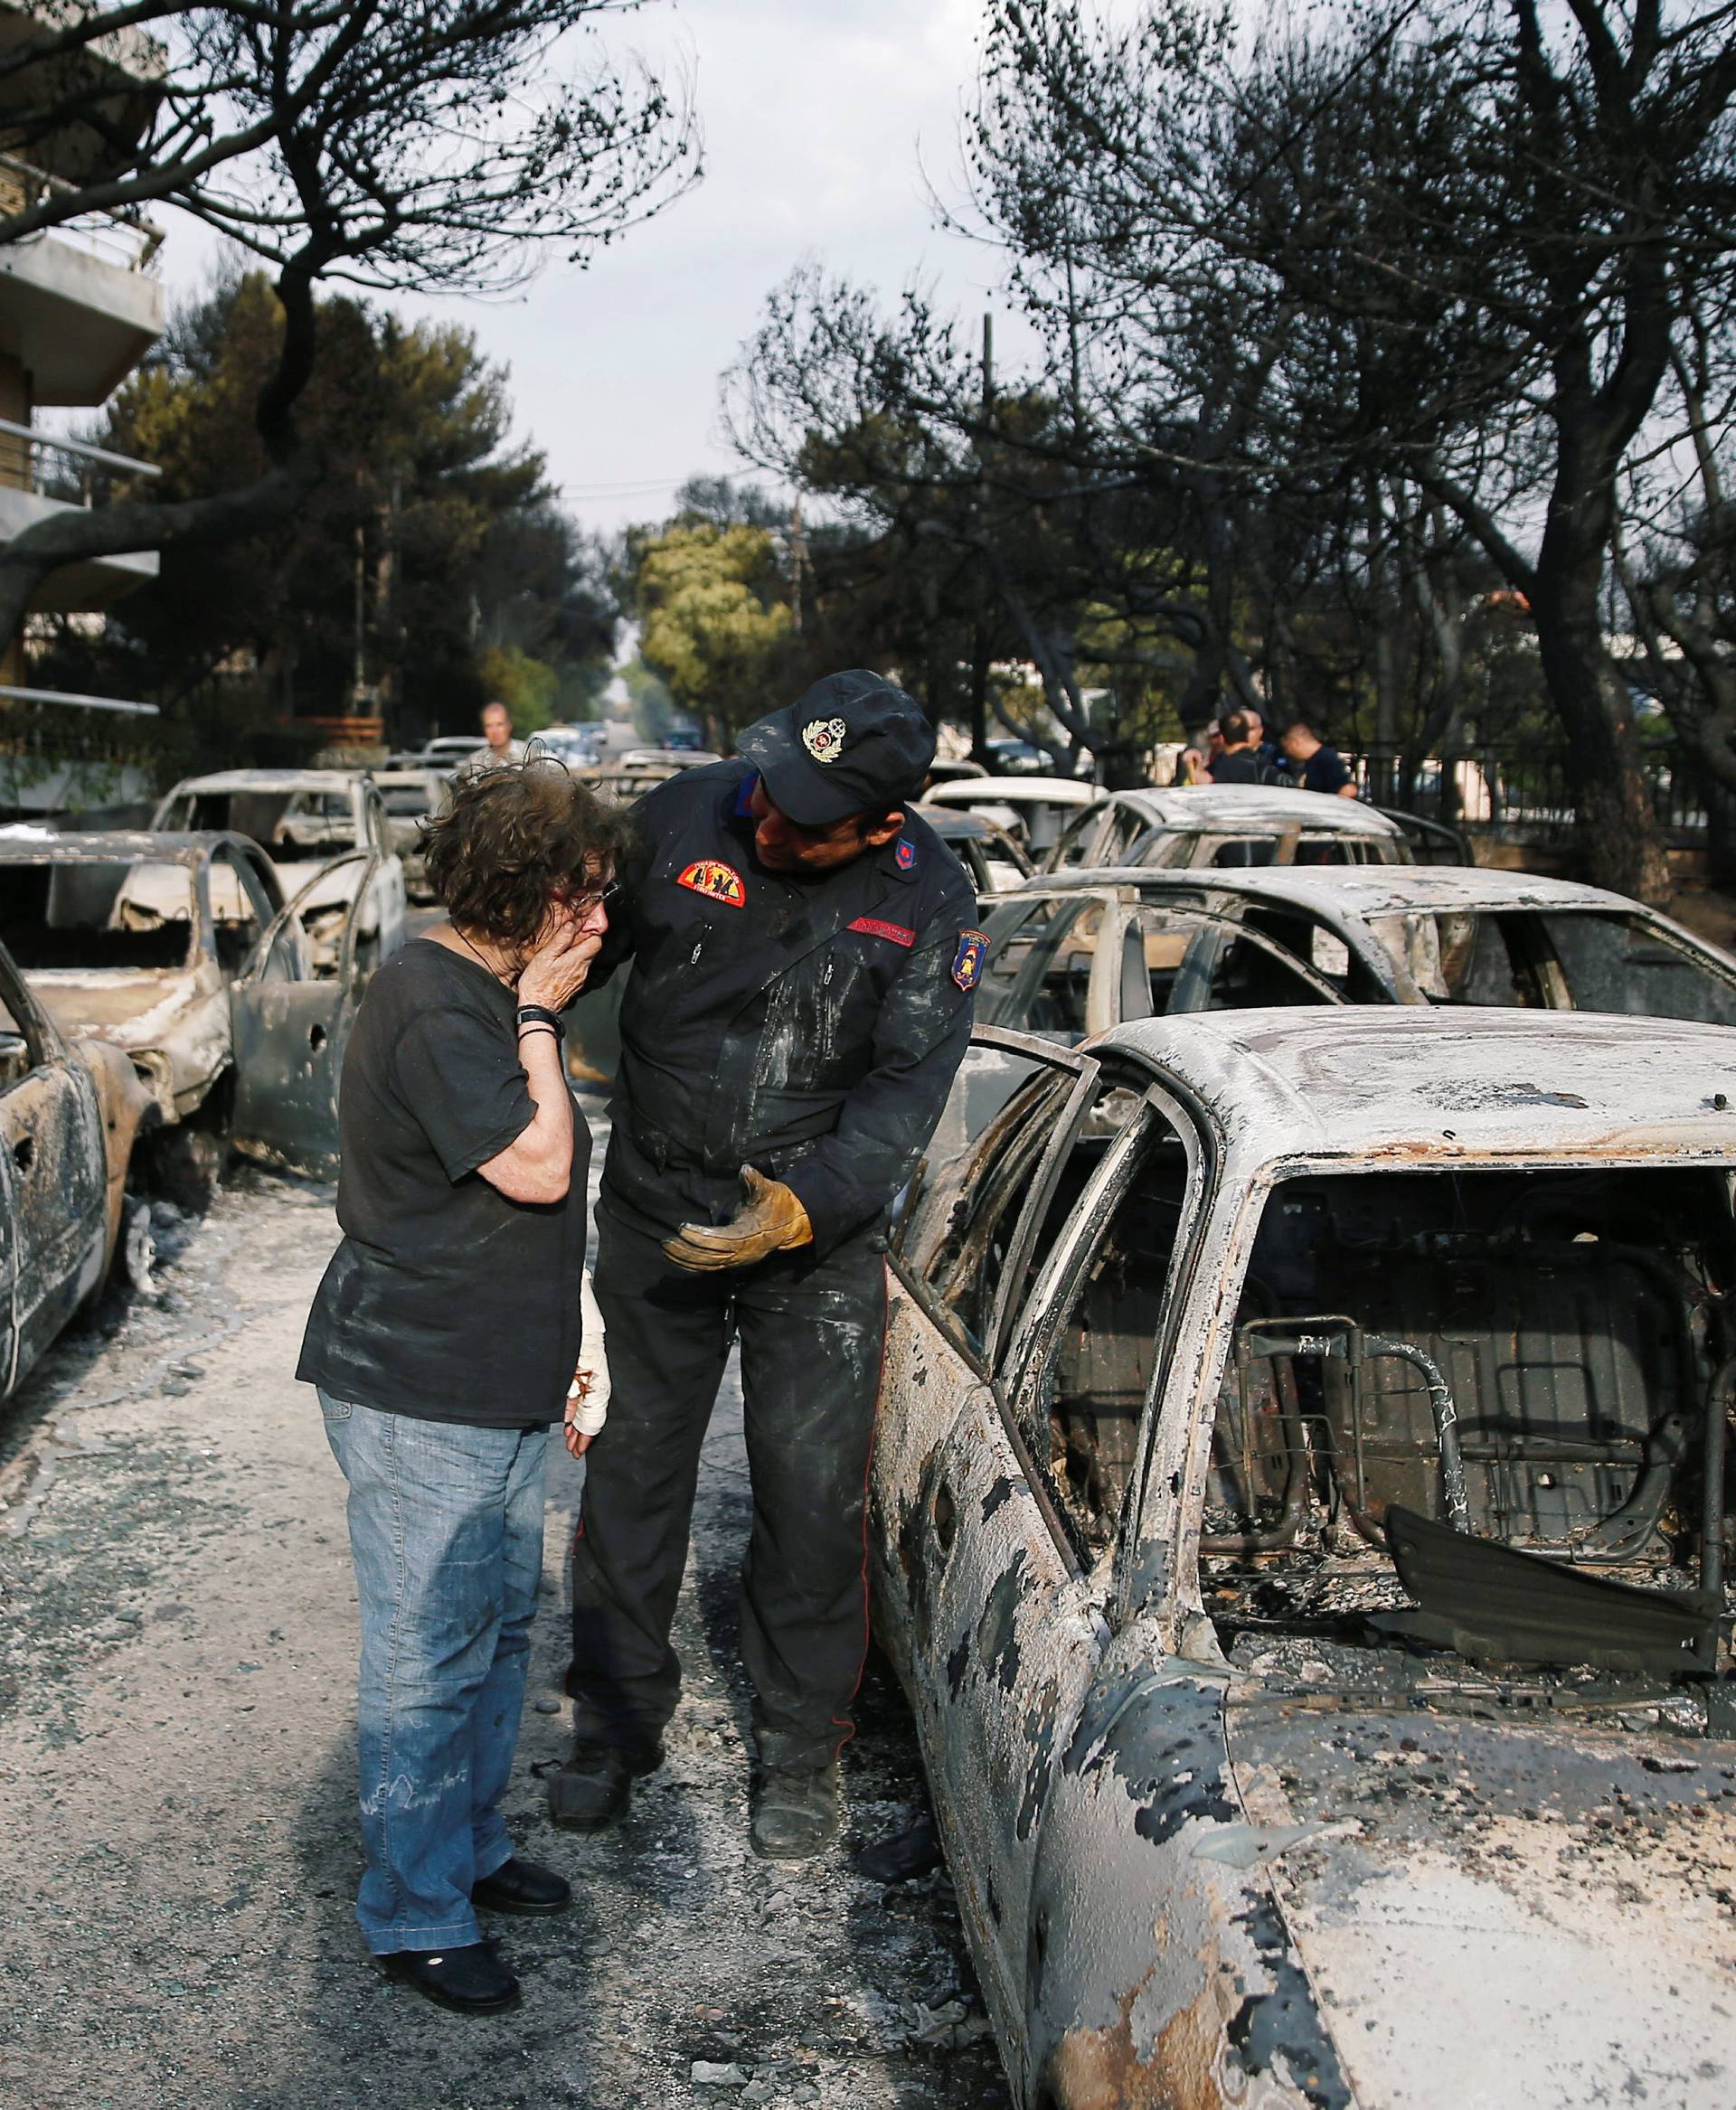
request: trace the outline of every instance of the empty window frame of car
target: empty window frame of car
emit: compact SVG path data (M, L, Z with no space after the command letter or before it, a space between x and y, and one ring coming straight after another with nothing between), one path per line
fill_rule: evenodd
M1122 1021L1200 1011L1337 1003L1345 1000L1343 985L1262 928L1199 903L1121 905L1097 894L1059 895L1011 903L990 914L988 962L978 994L976 1017L984 1024L1074 1040ZM1106 930L1120 949L1114 960L1099 961Z
M1162 1360L1161 1329L1169 1290L1203 1192L1209 1154L1197 1120L1138 1074L1086 1060L1071 1070L1043 1069L1020 1089L976 1146L961 1188L967 1203L921 1267L934 1307L996 1381L1005 1410L1080 1566L1089 1568L1113 1542L1140 1450L1140 1427Z
M1736 1024L1736 978L1718 957L1648 917L1612 909L1414 910L1369 918L1369 928L1396 964L1430 1003L1510 1008L1575 1009Z
M70 860L0 863L0 939L25 972L90 972L178 969L191 959L195 933L194 873L190 866L178 861L149 859L135 862Z

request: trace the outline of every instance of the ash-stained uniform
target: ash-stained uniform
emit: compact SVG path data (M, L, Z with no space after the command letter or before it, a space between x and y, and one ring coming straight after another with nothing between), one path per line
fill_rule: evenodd
M574 1656L569 1678L580 1739L642 1749L655 1743L679 1694L679 1665L667 1640L686 1550L701 1445L733 1334L741 1341L755 1520L742 1589L742 1637L762 1759L792 1768L826 1762L849 1735L848 1710L865 1646L863 1502L884 1326L883 1234L892 1204L927 1144L967 1046L985 945L965 870L917 815L892 843L828 873L799 878L762 870L753 856L752 767L738 761L684 773L647 796L637 811L640 838L594 981L631 957L621 1016L623 1052L599 1207L596 1288L608 1329L614 1391L609 1431L590 1453L574 1565ZM815 1242L743 1269L694 1276L668 1262L659 1242L685 1221L725 1222L740 1204L744 1164L788 1184L807 1210Z

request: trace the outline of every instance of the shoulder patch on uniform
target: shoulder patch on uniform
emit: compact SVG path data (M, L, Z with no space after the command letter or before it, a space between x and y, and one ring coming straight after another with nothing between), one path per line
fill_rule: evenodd
M705 897L739 908L745 905L745 885L741 874L726 863L707 858L691 863L679 874L678 884Z
M741 818L750 817L752 800L760 781L759 774L755 771L744 778L738 789L732 810L734 817Z
M986 933L967 928L960 932L959 942L951 970L952 977L958 985L966 992L973 991L978 984L989 942Z
M908 871L913 869L918 859L914 845L905 838L901 837L896 843L894 850L894 861L899 870Z
M904 947L912 947L915 942L916 932L912 929L887 921L867 917L860 917L846 926L850 931L875 936Z

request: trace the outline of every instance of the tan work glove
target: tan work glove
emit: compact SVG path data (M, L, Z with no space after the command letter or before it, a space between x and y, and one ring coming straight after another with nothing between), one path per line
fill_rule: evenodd
M580 1293L582 1339L575 1373L569 1389L564 1417L564 1442L572 1456L581 1457L606 1424L611 1387L602 1315L596 1299L589 1269L581 1270Z
M747 1165L740 1175L747 1198L728 1223L717 1227L688 1222L661 1246L664 1253L674 1264L694 1272L720 1271L751 1265L778 1251L796 1248L813 1242L813 1229L804 1206L792 1190Z

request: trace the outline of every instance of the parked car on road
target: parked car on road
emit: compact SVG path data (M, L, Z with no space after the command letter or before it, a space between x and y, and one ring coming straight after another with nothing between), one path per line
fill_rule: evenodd
M1102 793L1094 806L1074 817L1045 862L1048 870L1127 865L1240 868L1297 863L1411 863L1416 856L1399 822L1359 802L1286 787L1225 785Z
M142 1174L170 1199L195 1206L209 1197L230 1144L310 1171L335 1163L335 1097L321 1126L307 1107L335 1088L335 1057L367 975L353 914L336 935L335 959L322 967L298 902L286 907L274 867L252 840L233 834L63 834L27 826L0 830L0 932L36 999L66 1038L106 1042L123 1058L153 1100L156 1117L142 1142Z
M33 993L11 956L0 946L0 1399L11 1395L71 1318L100 1294L118 1253L136 1281L146 1276L150 1253L148 1210L126 1192L136 1140L158 1119L154 1099L120 1051L99 1039L64 1035Z
M1736 958L1658 911L1600 889L1515 871L1442 866L1406 868L1288 867L1241 871L1130 869L1041 875L997 900L985 923L990 943L976 1013L983 1023L1079 1037L1137 1017L1268 1005L1343 1002L1616 1012L1736 1025Z
M443 771L425 767L372 770L371 778L381 797L387 817L391 843L402 863L407 899L425 903L434 898L427 881L422 843L422 823L443 813L451 797L451 777Z
M925 805L980 813L1020 839L1035 862L1043 863L1073 817L1101 805L1108 795L1089 781L1036 774L980 776L932 783L923 796Z
M1275 1006L1375 1003L1618 1012L1736 1025L1736 959L1657 911L1598 889L1519 873L1472 867L1274 866L1245 871L1136 868L1043 874L986 905L983 924L989 941L975 1012L979 1023L1054 1037L1067 1044L1140 1017ZM998 1057L973 1050L961 1069L930 1147L936 1158L952 1154L1003 1105L1015 1070Z
M1579 2106L1640 2091L1679 2110L1723 2110L1736 2080L1729 1990L1736 1975L1736 1705L1724 1550L1735 1526L1728 1449L1736 1359L1736 1032L1699 1022L1387 1007L1146 1019L1075 1050L995 1034L1026 1081L970 1154L930 1174L900 1224L871 1493L876 1630L906 1685L976 1973L1020 2106L1256 2103L1271 2110L1461 2110L1468 2103Z
M152 825L165 832L230 831L253 839L271 857L286 898L307 890L300 909L322 969L335 974L340 938L354 944L364 968L371 969L402 943L407 897L405 875L382 796L366 773L332 769L241 769L183 780L160 801ZM351 909L359 886L360 918L352 927ZM317 886L307 885L320 867L326 868Z
M967 869L980 900L996 897L1035 875L1033 862L1019 840L998 824L979 813L920 804L913 808Z

